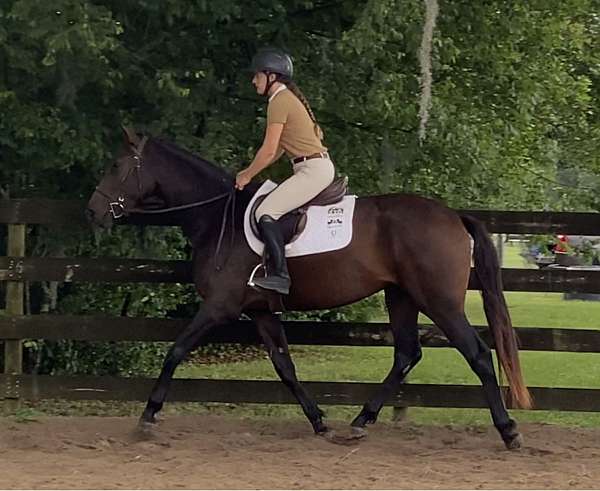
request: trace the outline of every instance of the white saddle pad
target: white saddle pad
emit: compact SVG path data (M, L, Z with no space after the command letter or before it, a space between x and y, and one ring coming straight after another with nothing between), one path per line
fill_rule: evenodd
M352 239L352 221L356 196L349 195L344 197L342 201L332 205L320 206L312 206L308 208L306 226L302 233L293 241L285 246L285 257L294 257L336 250L346 247ZM256 193L246 208L244 219L244 229L247 242L251 249L257 254L262 256L264 244L253 232L250 223L250 213L257 198L273 190L278 185L272 181L266 180Z

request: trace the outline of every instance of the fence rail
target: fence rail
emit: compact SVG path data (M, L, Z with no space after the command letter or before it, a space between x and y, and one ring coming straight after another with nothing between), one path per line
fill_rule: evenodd
M0 257L0 280L23 281L95 282L109 282L190 283L192 279L192 263L180 260L156 260L97 258L15 257ZM544 269L540 270L504 268L502 272L503 287L507 291L562 292L566 291L581 292L600 292L600 271L589 271L578 269ZM479 282L472 270L469 283L469 289L479 289Z
M24 224L84 226L83 202L47 200L0 200L0 222L9 225L9 255L0 258L0 281L6 281L11 290L6 315L0 318L0 339L6 340L5 374L0 375L0 398L5 400L50 398L120 400L145 400L154 381L142 378L36 376L20 374L20 340L24 338L127 341L171 341L185 326L188 320L120 317L41 315L24 316L22 306L24 281L96 282L167 282L186 283L191 281L191 266L189 262L139 259L24 257ZM561 233L584 235L599 235L600 214L539 212L462 210L484 221L491 232L533 234ZM283 384L271 381L233 380L191 380L175 379L169 400L212 402L279 403L296 403ZM284 322L290 344L344 346L391 346L393 341L386 323ZM600 293L600 272L574 269L538 270L502 269L503 283L506 291L571 292ZM458 407L486 407L480 387L464 385L407 384L386 403L396 406ZM518 327L522 350L600 353L600 321L598 330L565 328ZM564 388L533 387L536 409L588 411L600 411L600 390ZM341 382L306 382L306 386L321 404L363 404L379 384ZM213 332L207 342L257 344L259 340L253 324L247 321L238 321ZM449 347L448 340L432 325L421 325L420 332L422 344L427 347ZM144 224L174 225L173 216L144 217ZM493 345L489 328L482 326L475 326L487 343ZM468 288L479 289L477 280L472 272Z
M600 214L588 212L555 212L521 211L471 210L459 210L485 222L491 233L540 234L559 233L585 235L597 235L600 230ZM23 200L16 199L12 200L0 200L0 224L17 224L24 223L31 224L83 226L87 223L83 213L86 205L84 201L37 199L29 199ZM173 216L168 214L141 217L137 219L130 218L121 222L127 224L141 223L163 225L174 225Z
M0 387L4 387L4 393L30 400L48 399L146 401L155 379L143 378L120 378L112 377L0 375ZM168 401L194 402L296 404L297 402L287 388L280 381L246 380L174 379L169 391ZM487 406L480 386L470 385L404 384L399 391L384 404L391 406L479 408ZM600 390L564 388L530 387L531 392L536 402L536 409L545 410L578 411L592 412L600 409ZM320 405L361 405L374 394L380 384L361 382L334 382L308 381L302 383Z
M34 315L6 317L0 318L0 339L18 339L25 338L58 340L62 339L96 341L172 341L187 325L188 319L168 319L125 317L91 316ZM359 346L393 346L393 338L387 323L368 322L344 322L284 321L284 325L289 344L294 345ZM569 328L519 327L518 331L521 350L568 352L579 352L600 353L600 330ZM207 335L206 343L236 343L250 345L261 344L253 322L240 320L215 330ZM451 347L447 339L437 327L430 324L420 324L419 328L421 344L425 347L440 348ZM487 326L474 326L489 346L495 346L490 331Z

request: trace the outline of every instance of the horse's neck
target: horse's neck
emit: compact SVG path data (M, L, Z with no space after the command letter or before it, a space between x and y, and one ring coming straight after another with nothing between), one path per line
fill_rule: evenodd
M233 185L225 174L206 172L191 166L169 162L165 165L161 164L158 178L160 185L160 192L167 206L177 206L199 201L207 200L224 193L231 189Z
M184 161L163 151L158 159L153 162L153 173L159 182L160 192L166 207L173 207L206 201L231 191L233 187L233 182L227 174L207 163L192 163ZM195 207L175 213L184 233L193 243L208 242L206 238L218 233L222 218L223 212L227 198L225 197L212 203Z

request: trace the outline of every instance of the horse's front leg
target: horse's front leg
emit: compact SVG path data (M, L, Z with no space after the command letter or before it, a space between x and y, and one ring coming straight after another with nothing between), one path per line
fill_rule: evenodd
M161 410L169 388L175 370L188 353L199 346L211 328L236 320L240 314L240 310L220 303L206 301L201 307L190 324L181 332L167 354L160 374L152 390L145 409L142 414L140 420L141 427L156 422L155 415Z

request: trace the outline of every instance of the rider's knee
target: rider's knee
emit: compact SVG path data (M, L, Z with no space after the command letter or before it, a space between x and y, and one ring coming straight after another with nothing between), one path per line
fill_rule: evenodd
M270 215L268 214L262 214L258 219L258 223L272 223L278 221Z
M257 223L259 223L261 219L266 216L270 217L270 218L275 221L277 220L283 215L271 207L265 206L263 201L257 208L255 212L255 218Z

